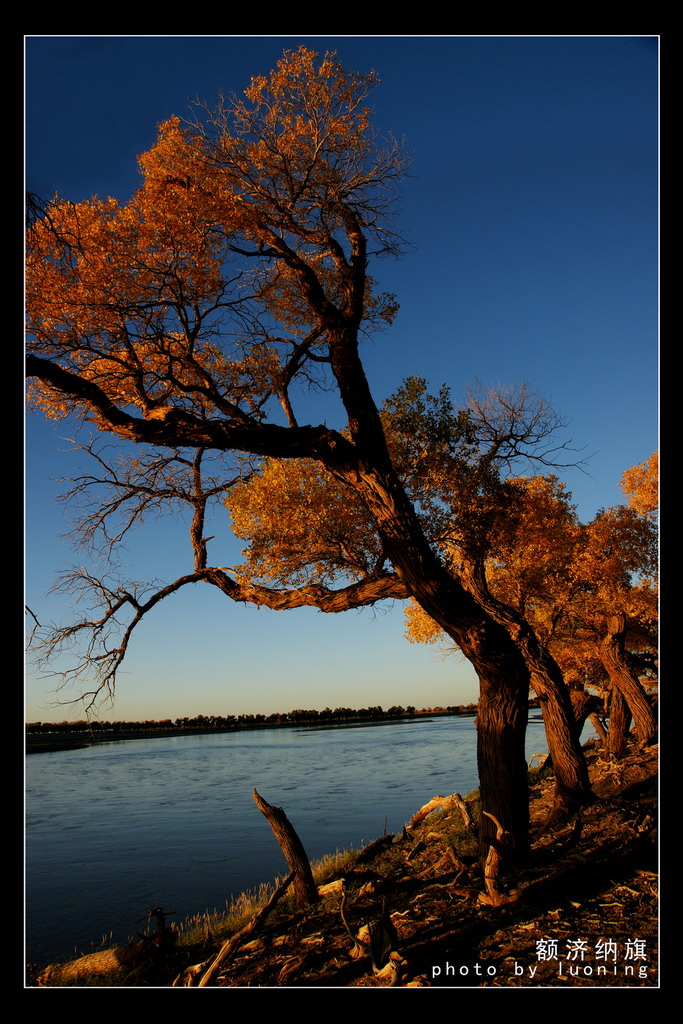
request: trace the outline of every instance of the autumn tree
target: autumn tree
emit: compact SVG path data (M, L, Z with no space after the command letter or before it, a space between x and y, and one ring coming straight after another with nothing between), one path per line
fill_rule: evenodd
M428 514L440 524L434 539L444 560L481 607L512 636L528 668L530 685L541 701L547 739L555 767L556 782L555 813L560 815L576 804L577 793L589 799L590 787L570 695L559 667L539 635L523 604L509 600L489 586L489 574L492 557L503 541L503 535L512 523L520 523L520 494L510 473L519 463L536 466L556 466L565 464L568 445L556 439L562 423L545 401L524 385L518 388L478 389L470 393L466 415L465 447L456 458L434 449L427 486L422 473L421 488L429 492ZM434 428L428 417L425 421L426 430L420 430L414 414L399 419L410 447L420 437L422 446ZM448 432L449 415L442 416L441 433ZM453 437L459 432L451 414Z
M644 745L655 739L656 725L653 710L638 676L655 668L657 645L656 533L651 480L646 486L649 494L647 515L641 515L632 507L620 506L602 511L587 525L579 521L565 486L554 475L510 479L509 502L499 510L497 523L489 532L490 548L485 570L488 589L501 601L522 613L572 686L576 705L587 703L581 695L585 683L598 692L609 692L610 725L607 748L615 754L623 750L630 720L634 721L637 740ZM444 636L417 605L408 608L408 637L416 642L435 642ZM629 470L621 482L632 480Z
M575 555L568 567L568 586L557 617L551 646L566 670L590 680L593 686L608 695L609 719L607 746L611 753L618 754L624 751L631 721L639 745L645 746L656 740L657 726L654 711L641 679L656 673L658 639L657 536L657 452L646 463L624 472L621 483L630 503L600 510L591 522L583 525L574 543Z
M108 463L104 475L133 483L133 515L142 514L145 482L163 463L180 477L197 515L193 536L194 570L165 588L109 586L86 574L70 582L94 593L102 610L47 641L87 636L85 667L97 671L96 686L111 686L133 623L169 593L189 583L206 582L231 598L283 608L310 602L326 610L339 610L393 595L409 594L459 646L479 674L481 692L478 728L480 782L484 809L501 822L510 854L523 856L528 846L528 795L524 746L529 670L510 631L465 585L430 542L392 460L381 417L370 391L358 348L363 334L389 326L397 308L394 296L379 294L367 269L371 259L399 254L402 242L392 226L395 201L407 161L398 143L381 143L372 128L367 100L377 76L347 72L330 53L321 59L304 47L286 53L270 76L255 77L244 95L198 111L194 124L172 119L161 126L155 146L141 158L142 185L127 204L110 199L73 204L56 199L30 232L27 267L28 361L32 405L48 415L84 419L124 442L118 467ZM367 554L369 571L340 588L313 581L294 588L261 587L209 562L201 517L207 501L238 471L234 459L310 460L352 493L372 522L381 547ZM299 396L313 381L336 388L348 419L344 431L304 422ZM210 486L204 483L201 468L206 458L224 463ZM483 818L485 844L497 826ZM575 805L587 796L580 786L572 796ZM144 454L130 456L128 442Z
M645 746L656 740L657 726L653 708L639 676L656 668L657 648L657 535L655 517L656 490L649 485L647 497L636 498L635 502L601 511L588 526L586 547L580 567L586 585L583 602L577 613L581 627L595 636L601 662L609 681L611 696L609 747L614 754L623 751L631 718L639 745ZM646 507L648 511L642 515L637 509Z
M610 725L607 747L615 753L624 749L629 720L633 718L636 736L641 746L651 743L657 734L653 710L638 676L643 669L652 667L657 648L656 553L658 543L653 519L639 515L632 507L619 506L599 512L589 524L580 524L560 489L549 501L540 501L539 484L547 488L549 481L526 481L526 513L522 519L523 531L516 530L512 547L507 547L503 566L497 566L497 587L514 580L521 600L532 601L536 629L574 687L573 693L578 699L582 681L589 680L599 691L610 690ZM547 566L540 575L536 569L542 565L543 535L547 554L553 553L554 567ZM533 530L533 523L541 521L541 548L538 530Z

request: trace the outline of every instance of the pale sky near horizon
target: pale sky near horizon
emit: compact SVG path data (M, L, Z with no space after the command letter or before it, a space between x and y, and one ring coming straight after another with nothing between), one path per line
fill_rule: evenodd
M458 401L477 377L486 383L530 381L570 422L568 435L589 460L585 469L562 474L584 520L623 499L617 483L625 469L648 458L658 445L658 46L656 37L323 37L291 35L238 37L30 36L26 38L26 189L79 202L94 194L127 199L138 184L137 156L153 144L158 124L173 114L186 115L191 97L214 100L220 90L242 92L252 75L268 73L282 53L303 43L318 51L335 50L347 67L378 72L381 82L372 99L377 129L405 139L414 163L405 184L399 225L413 249L398 262L382 261L370 268L384 288L397 292L401 307L395 326L366 343L365 366L378 404L412 374L425 377L434 391L446 382ZM162 604L137 630L107 719L140 719L346 706L445 705L476 701L476 678L462 658L405 642L402 607L398 603L332 617L309 609L280 613L237 606L208 587L194 587ZM59 570L84 558L63 540L69 528L55 478L73 476L82 462L69 448L69 426L29 418L26 437L26 601L41 621L63 621L71 612L63 597L45 595ZM161 519L132 536L126 556L134 577L170 580L192 568L191 548L183 525ZM54 681L41 679L28 663L26 720L60 720L82 712L52 705ZM237 564L240 552L225 520L215 521L209 557L217 565ZM316 413L338 428L337 407L324 401Z

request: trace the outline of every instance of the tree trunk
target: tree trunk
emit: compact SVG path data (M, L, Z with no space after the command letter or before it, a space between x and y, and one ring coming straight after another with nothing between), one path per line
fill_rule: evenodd
M592 724L596 731L605 751L608 749L608 735L597 712L593 712L589 716Z
M580 738L584 726L588 718L602 709L602 704L597 697L590 694L579 684L572 684L569 688L569 694L572 706L578 734Z
M485 861L492 841L496 836L496 824L482 812L491 813L504 829L502 861L522 862L527 856L529 849L529 792L525 746L530 676L519 650L505 629L492 619L475 601L470 593L461 587L453 596L454 588L439 590L437 577L431 580L428 590L416 580L411 591L428 613L455 642L473 666L478 676L480 686L477 720L477 757L482 815L480 825L481 857ZM467 615L463 622L463 609Z
M566 817L594 799L587 766L580 742L580 728L575 715L569 691L562 677L561 671L553 659L540 648L533 656L534 667L531 671L532 686L540 701L548 746L555 773L555 784L553 816L559 818Z
M540 701L549 751L555 773L555 788L553 816L565 817L594 799L584 755L580 743L580 735L575 718L568 688L564 681L561 670L546 648L541 645L529 623L518 611L494 598L488 588L483 563L473 561L466 569L462 578L479 603L507 633L509 641L516 647L528 670L531 685Z
M478 675L480 687L477 720L477 758L482 815L480 825L481 857L485 861L492 840L496 835L496 824L482 812L491 813L504 829L504 852L500 860L523 861L529 852L529 791L525 747L530 679L527 667L518 649L507 632L472 601L465 627L446 599L436 602L431 594L428 601L420 594L422 606L455 641ZM463 603L472 598L467 591L462 591Z
M630 668L625 655L626 616L622 613L610 618L607 623L607 629L601 645L601 659L612 683L612 703L614 703L614 690L618 691L628 706L632 718L637 739L641 748L655 741L657 733L656 721L652 709L642 686ZM613 726L610 719L610 733Z
M290 870L295 873L294 886L297 907L303 909L318 902L320 897L312 875L311 867L303 846L296 832L281 808L270 805L254 789L253 797L258 807L266 818L284 854Z
M390 464L382 472L365 464L342 468L339 462L327 467L342 477L360 494L374 518L383 540L386 555L407 591L453 641L473 665L480 681L477 753L482 807L498 820L505 831L504 844L511 860L524 860L529 850L529 789L524 747L529 693L529 672L512 637L489 613L459 579L448 572L427 542L414 510ZM496 825L484 816L481 824L482 854L484 858L496 833Z
M480 853L482 861L486 861L491 842L496 836L496 824L485 813L492 815L501 825L504 831L502 842L509 860L520 862L527 857L529 849L529 789L525 750L525 739L528 714L528 675L525 671L509 672L502 668L500 672L480 672L480 692L476 722L477 732L477 760L479 777L481 806L480 829Z
M611 693L606 749L609 754L620 756L626 749L630 725L632 718L629 708L621 692L613 686Z

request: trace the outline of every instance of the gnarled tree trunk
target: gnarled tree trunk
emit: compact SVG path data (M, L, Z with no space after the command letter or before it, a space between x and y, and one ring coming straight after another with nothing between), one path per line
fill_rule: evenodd
M634 729L640 746L644 747L656 740L657 728L654 714L643 687L629 666L625 652L626 615L623 613L609 617L606 626L606 632L601 645L601 660L612 684L612 702L614 703L615 690L620 693L627 705L633 720ZM610 717L610 733L612 730L612 711ZM621 713L617 707L617 714Z
M549 751L555 772L554 816L565 817L593 799L587 767L580 743L580 732L575 718L568 688L564 681L561 670L546 648L541 645L527 620L513 608L497 600L488 590L483 563L474 560L465 570L464 579L480 605L505 629L510 641L517 649L527 668L531 685L540 701Z
M569 694L572 706L578 734L580 738L584 726L589 717L592 717L602 710L603 706L599 698L587 692L580 683L573 683L569 685Z
M539 646L530 658L534 667L531 672L532 686L540 701L549 751L555 773L555 786L553 816L565 817L594 799L587 766L580 742L580 727L575 715L570 693L562 677L561 671L552 657Z
M502 664L494 671L480 672L480 694L476 721L477 733L477 759L480 787L481 810L480 823L480 855L485 862L492 839L496 837L496 824L488 815L492 815L501 825L504 831L502 842L508 859L519 862L525 860L529 850L529 789L525 750L525 739L528 714L528 675L523 668L512 673Z
M632 717L628 706L622 694L617 688L613 687L610 695L609 714L609 723L605 747L609 754L618 756L624 753L626 749Z

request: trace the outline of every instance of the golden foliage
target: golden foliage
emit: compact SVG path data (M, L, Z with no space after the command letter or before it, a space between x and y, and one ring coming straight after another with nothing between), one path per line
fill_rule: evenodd
M434 620L428 615L426 611L411 598L405 609L406 631L405 635L410 643L431 644L445 642L449 640Z
M602 510L589 524L580 524L566 487L555 475L510 479L507 504L502 507L488 535L489 552L486 564L486 581L493 596L523 613L569 678L598 679L604 673L596 648L610 615L627 614L629 642L641 650L656 650L657 610L657 532L650 515L641 514L631 505ZM406 611L407 637L411 642L432 643L447 638L421 608L411 602ZM453 565L467 554L449 542L444 550ZM623 477L633 480L632 470Z
M248 561L236 571L239 578L292 586L339 581L340 577L358 579L371 573L377 562L380 551L375 532L367 514L354 492L340 484L318 464L309 460L290 461L270 459L265 461L260 470L229 491L225 503L230 512L235 534L249 543L243 552Z
M511 501L496 523L488 569L488 577L497 596L524 611L529 604L553 603L571 587L572 563L581 544L581 529L567 488L554 474L508 480Z
M647 461L639 464L626 471L621 478L620 485L627 497L630 506L641 515L651 515L657 512L659 503L658 486L659 482L658 463L658 452L654 452Z
M305 386L319 378L329 360L329 331L350 325L367 329L391 322L397 307L394 296L377 295L365 270L365 236L375 236L380 251L396 251L399 245L387 222L405 162L397 146L379 147L370 126L367 98L377 76L346 72L331 53L321 58L303 46L286 53L271 76L254 78L243 99L220 103L189 124L174 116L159 126L156 144L138 159L143 183L127 203L96 198L75 205L57 197L28 233L27 284L28 350L97 385L116 406L154 417L159 407L172 407L201 418L221 416L244 423L261 420L270 398L287 405L286 389L297 375ZM54 386L35 378L31 384L31 402L50 416L89 412L87 398L58 396ZM105 428L100 409L94 418Z

